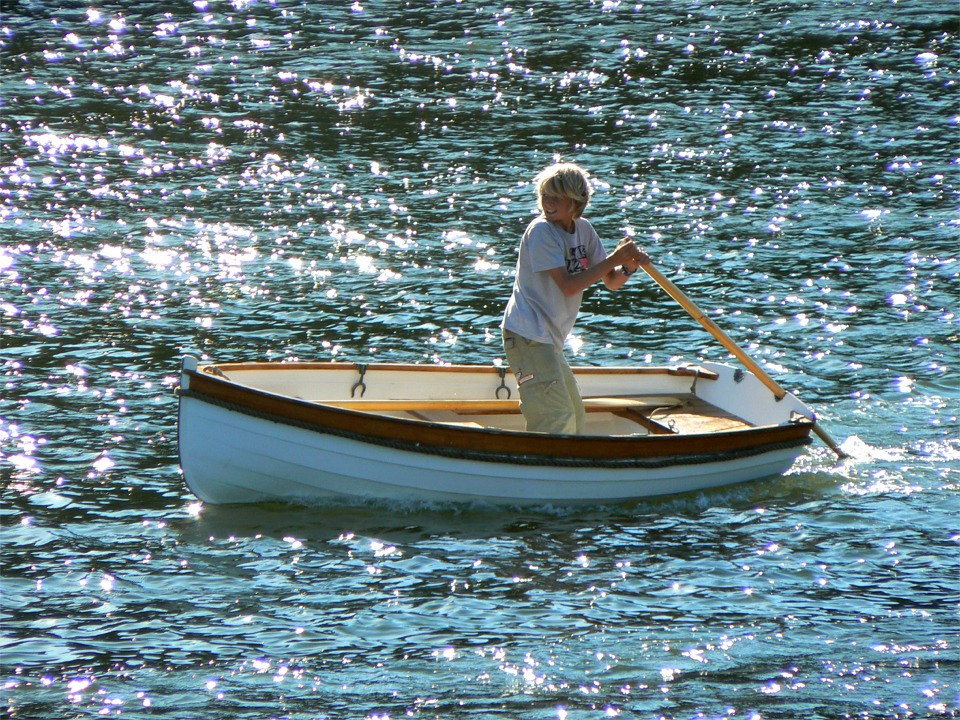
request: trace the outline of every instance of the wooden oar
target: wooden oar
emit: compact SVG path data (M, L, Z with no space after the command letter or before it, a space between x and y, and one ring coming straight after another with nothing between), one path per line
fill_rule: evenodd
M681 290L650 263L639 266L726 348L731 352L759 379L772 391L778 400L788 393L715 323ZM841 458L849 457L819 424L814 417L813 431Z

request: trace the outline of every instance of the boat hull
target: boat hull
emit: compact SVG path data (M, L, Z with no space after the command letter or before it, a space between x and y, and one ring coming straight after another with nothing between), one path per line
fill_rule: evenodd
M318 401L293 398L197 370L186 362L181 382L178 429L181 466L189 489L206 503L219 504L280 500L293 502L352 501L477 502L512 506L622 503L640 498L703 490L782 474L790 467L808 438L812 422L785 422L734 432L697 435L592 437L543 435L410 421L331 407ZM689 377L676 381L657 380L668 391L690 383ZM428 386L443 385L447 376L433 375ZM469 387L474 378L465 376L451 387ZM736 390L755 392L753 383ZM451 390L438 389L446 398Z

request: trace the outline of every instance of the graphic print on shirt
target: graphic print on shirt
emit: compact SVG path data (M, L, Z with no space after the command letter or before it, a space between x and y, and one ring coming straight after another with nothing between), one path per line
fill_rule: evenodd
M579 246L567 248L567 253L566 268L568 273L573 274L585 271L588 267L588 259L585 245L577 245Z

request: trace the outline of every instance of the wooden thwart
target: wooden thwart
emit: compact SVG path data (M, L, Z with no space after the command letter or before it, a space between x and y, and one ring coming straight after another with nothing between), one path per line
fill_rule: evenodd
M636 422L655 435L722 432L752 427L747 422L691 395L673 396L589 397L583 400L588 413L609 412ZM346 409L376 413L407 414L414 419L473 427L483 426L466 418L473 416L520 414L519 402L515 400L374 400L330 401L323 404Z
M504 413L519 412L519 401L506 399L464 400L448 400L444 399L432 400L370 400L325 401L320 404L341 408L368 412L399 411L432 411L439 410L465 414ZM679 398L668 396L656 396L638 397L605 397L583 398L587 412L609 412L626 409L656 408L676 405L682 402Z

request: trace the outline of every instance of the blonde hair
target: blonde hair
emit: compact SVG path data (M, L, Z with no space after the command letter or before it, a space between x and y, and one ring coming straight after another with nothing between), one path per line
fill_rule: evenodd
M542 211L542 196L551 195L570 198L573 202L573 216L579 219L591 199L592 191L587 172L574 163L556 163L546 168L538 174L534 180L538 202L538 208Z

